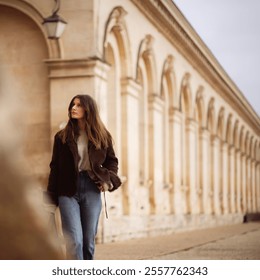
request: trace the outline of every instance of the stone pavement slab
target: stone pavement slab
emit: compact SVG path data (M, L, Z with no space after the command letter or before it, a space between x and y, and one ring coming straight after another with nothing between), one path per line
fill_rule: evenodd
M241 235L255 232L254 239L260 232L260 222L251 222L249 223L237 224L197 230L182 232L178 232L174 234L154 237L149 237L105 244L97 244L95 258L97 260L127 260L150 259L167 259L167 256L174 259L174 254L174 253L181 252L217 241L224 240ZM183 259L187 258L192 259L187 254L179 257ZM206 259L214 259L209 254ZM221 259L221 252L220 255L216 255L217 259ZM236 240L232 240L232 242L238 242ZM237 244L237 246L241 246L241 244ZM254 247L254 244L250 245ZM178 256L176 256L178 260Z
M155 259L166 260L260 260L260 229L256 230L229 237L208 243L203 245L197 246L187 250L181 251L174 253L155 257Z

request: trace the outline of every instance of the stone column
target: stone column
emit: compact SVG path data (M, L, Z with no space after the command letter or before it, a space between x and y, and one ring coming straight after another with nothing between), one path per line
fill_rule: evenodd
M236 160L235 161L235 171L236 169L235 176L235 186L237 211L239 213L243 212L242 211L242 190L241 185L242 187L241 180L241 154L239 149L237 149L235 153Z
M182 165L182 159L181 148L183 144L181 141L182 125L182 113L176 109L171 108L170 113L170 120L169 118L170 124L170 146L172 146L172 152L170 156L170 160L172 163L172 168L170 174L171 179L170 179L173 183L172 202L173 207L173 211L176 215L185 213L184 212L185 207L184 202L184 197L183 192L181 187Z
M235 213L237 209L236 200L236 194L237 196L235 189L235 148L234 146L230 146L229 149L229 168L228 172L229 180L228 185L229 183L230 198L229 202L230 208L231 213Z
M181 168L181 189L183 197L183 201L184 211L185 214L190 214L190 193L188 183L188 179L187 162L188 146L187 142L186 123L186 117L185 113L182 113L181 118L181 162L180 160Z
M108 108L107 104L108 104L109 93L108 90L108 77L107 73L109 72L110 68L111 67L107 64L98 60L97 61L93 61L89 64L92 68L93 76L91 80L91 88L87 90L85 90L85 93L90 94L93 89L93 95L96 100L99 107L100 113L102 120L107 126L108 122L108 118L109 110L113 109L112 108Z
M213 167L211 177L212 175L213 191L213 196L214 204L213 202L214 207L213 212L214 213L218 215L221 213L220 208L220 194L219 196L220 191L219 182L220 184L219 175L220 167L219 160L220 154L219 139L217 136L213 135L212 134L211 138L212 160Z
M256 181L255 179L256 173L255 174L256 168L256 161L252 159L251 162L251 189L252 205L252 210L253 212L257 212L256 203L257 196L256 195L256 183L255 185Z
M242 213L246 213L247 209L246 192L246 156L243 152L243 154L241 154L241 187L242 205Z
M198 195L197 184L196 186L197 181L196 176L197 176L196 171L197 158L196 151L197 153L196 136L195 132L196 128L196 123L194 120L190 119L186 119L186 125L187 147L186 159L187 173L187 184L189 193L188 198L189 196L190 201L186 202L189 204L190 212L192 214L198 214L199 212L199 206Z
M210 136L209 132L206 128L202 128L199 132L199 137L201 145L201 156L200 154L201 160L201 165L199 171L201 174L199 175L201 179L200 182L202 190L202 197L203 213L205 214L209 214L211 213L210 204L210 198L209 194L210 190L209 185L210 180L209 179L210 170L208 161L209 149L209 142Z
M152 184L150 188L150 214L161 214L169 212L169 199L167 198L168 192L167 195L164 189L164 172L163 168L164 164L164 123L163 112L164 104L161 98L157 94L149 95L148 105L149 109L149 142L150 148L149 155L150 153L149 172L149 179L151 180Z
M138 117L139 107L139 99L140 86L132 79L127 78L121 80L121 84L122 112L122 126L123 128L121 132L122 134L122 175L127 179L122 189L123 191L123 214L129 215L138 213L138 210L136 206L136 202L138 194L137 190L139 183L139 151L144 148L139 146L139 137L138 133L139 129L139 121Z
M260 162L256 162L256 177L255 175L256 179L256 204L257 212L260 212Z
M247 206L247 210L248 212L252 212L252 192L251 175L251 160L249 156L247 156L246 159L246 194Z
M219 190L220 198L220 208L221 212L225 214L229 213L230 209L230 189L229 185L228 176L230 176L230 174L228 174L229 165L228 158L228 145L226 142L222 142L220 150L221 150L221 160L219 164L221 174L220 181Z

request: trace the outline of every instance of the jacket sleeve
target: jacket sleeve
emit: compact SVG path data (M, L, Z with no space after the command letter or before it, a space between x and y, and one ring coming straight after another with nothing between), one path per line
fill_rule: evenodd
M57 134L56 134L54 139L54 143L52 157L50 164L50 172L48 181L47 192L47 197L49 198L50 202L55 204L58 205L57 183L58 179L58 174L59 172L58 167L59 149L59 145L61 140L59 139Z
M110 177L110 181L111 181L113 187L110 189L109 190L109 191L113 191L117 189L122 183L120 179L117 174L118 172L118 160L115 154L112 143L108 146L105 162L103 164L104 167L108 169Z
M108 146L106 156L106 158L103 164L103 166L109 170L114 172L116 175L118 171L118 160L116 156L113 148L112 143Z

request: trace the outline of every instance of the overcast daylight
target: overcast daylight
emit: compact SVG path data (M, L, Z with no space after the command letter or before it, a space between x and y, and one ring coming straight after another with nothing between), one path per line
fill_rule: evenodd
M260 1L254 0L243 1L231 0L174 0L174 2L196 31L200 36L230 77L236 84L252 106L258 115L260 115L260 81L259 76L260 54L260 19L259 15L260 7Z

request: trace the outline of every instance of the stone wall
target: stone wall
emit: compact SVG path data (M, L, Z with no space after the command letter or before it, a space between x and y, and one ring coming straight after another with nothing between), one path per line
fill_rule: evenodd
M193 29L171 1L137 0L61 1L60 15L68 22L65 32L58 41L48 40L41 24L43 17L49 16L54 5L53 1L31 1L0 0L1 42L0 50L1 68L1 91L11 95L22 104L26 138L24 148L30 175L45 188L48 175L48 166L51 154L53 136L67 119L67 106L72 97L79 93L90 93L98 102L102 118L114 137L116 152L120 162L119 171L124 183L121 189L107 196L109 219L101 217L97 242L106 242L149 235L164 234L180 230L242 222L246 213L256 213L260 211L259 154L260 147L259 136L260 119Z

